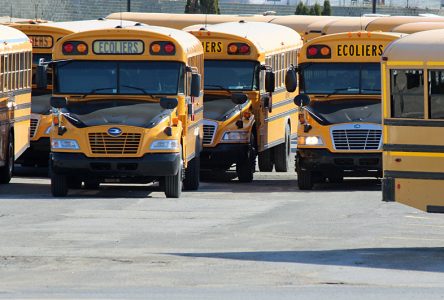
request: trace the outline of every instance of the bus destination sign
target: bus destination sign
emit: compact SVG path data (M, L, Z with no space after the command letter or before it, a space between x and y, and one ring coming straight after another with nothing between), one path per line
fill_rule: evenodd
M373 45L367 44L339 44L341 45L337 45L337 56L340 57L378 57L382 55L384 49L384 45L380 44L375 45L374 43Z
M222 42L218 41L202 41L202 45L205 53L221 53L223 49L223 45Z
M143 54L144 50L144 45L143 41L137 40L97 40L93 42L93 50L95 54L106 55L138 55Z
M41 35L29 35L29 37L34 48L52 48L53 44L53 39L51 36Z

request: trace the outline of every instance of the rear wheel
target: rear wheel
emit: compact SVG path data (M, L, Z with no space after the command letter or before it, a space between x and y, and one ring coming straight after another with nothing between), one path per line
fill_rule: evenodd
M258 160L259 170L262 172L272 172L273 170L273 156L272 149L268 149L258 153Z
M182 188L182 159L181 159L177 174L176 175L168 176L165 177L165 194L167 198L179 198L181 194Z
M59 175L53 172L51 172L51 192L54 197L63 197L67 196L69 190L67 176L63 175Z
M281 144L280 144L273 148L274 152L274 158L275 168L276 172L287 172L289 168L290 155L291 151L290 146L291 146L290 135L290 126L287 124L285 128L285 142Z
M200 178L200 156L201 155L197 154L196 155L192 160L188 162L188 165L185 171L185 177L183 181L183 184L184 190L198 190L199 186Z
M240 182L252 182L255 170L256 160L256 142L253 134L251 134L250 137L250 142L246 159L245 159L241 161L236 164L236 170L238 178Z
M298 181L298 186L300 190L310 190L312 189L314 184L314 180L312 172L311 172L307 170L299 170L297 171Z
M12 177L14 166L14 137L12 133L10 133L8 137L8 142L5 160L5 164L4 166L0 168L0 184L5 184L9 183Z

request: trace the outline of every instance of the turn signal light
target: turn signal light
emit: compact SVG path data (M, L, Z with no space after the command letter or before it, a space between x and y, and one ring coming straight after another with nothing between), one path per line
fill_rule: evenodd
M250 54L251 50L250 46L248 44L242 43L232 43L228 45L228 54L235 55L246 55Z
M82 43L81 43L77 45L77 50L79 53L83 53L87 52L87 48L86 44Z
M68 42L65 42L62 47L63 54L68 55L86 55L88 52L88 47L86 43L79 41L72 41Z
M53 115L53 116L52 120L54 125L57 126L59 125L59 119L58 115Z
M152 44L151 45L151 52L154 53L159 53L161 49L161 46L159 44L155 43L154 43Z
M306 52L307 58L312 59L330 59L331 57L331 50L329 46L323 45L313 45L308 47Z
M172 42L166 41L156 41L150 44L150 54L153 55L175 55L176 51L176 47L175 46Z

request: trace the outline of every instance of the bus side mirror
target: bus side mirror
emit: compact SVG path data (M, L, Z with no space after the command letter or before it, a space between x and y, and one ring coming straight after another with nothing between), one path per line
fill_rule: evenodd
M248 96L244 94L238 93L234 93L231 95L231 99L233 103L237 105L241 105L247 102L248 98Z
M299 107L303 107L309 105L310 101L311 101L309 96L306 94L298 94L294 99L294 103Z
M178 99L176 98L161 98L160 101L160 106L164 109L173 109L177 107L178 105Z
M46 89L48 85L47 74L47 66L45 65L38 65L36 71L36 75L35 79L36 81L36 85L38 89Z
M275 74L271 71L269 71L265 73L265 88L266 92L271 93L273 93L275 90Z
M297 86L297 78L296 73L294 69L290 69L286 71L285 82L286 90L289 92L293 92L296 90Z
M191 91L190 95L193 97L198 97L200 96L201 88L201 75L196 73L193 73L191 76Z
M50 105L55 108L59 109L64 108L67 106L67 99L64 97L56 97L54 96L50 98Z

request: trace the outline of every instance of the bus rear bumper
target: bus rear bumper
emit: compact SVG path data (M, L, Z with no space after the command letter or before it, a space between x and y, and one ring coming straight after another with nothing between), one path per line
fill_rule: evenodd
M325 149L297 149L296 160L296 169L307 170L319 173L326 177L338 175L356 177L382 177L382 153L333 153Z
M215 147L203 147L200 158L201 158L201 169L227 169L233 164L239 161L244 160L248 157L249 144L220 144Z
M66 175L82 177L115 178L122 178L133 177L146 178L151 177L156 178L166 176L171 176L178 173L180 161L180 153L165 153L147 154L140 158L90 158L80 153L60 153L54 152L50 154L51 171L61 175Z

